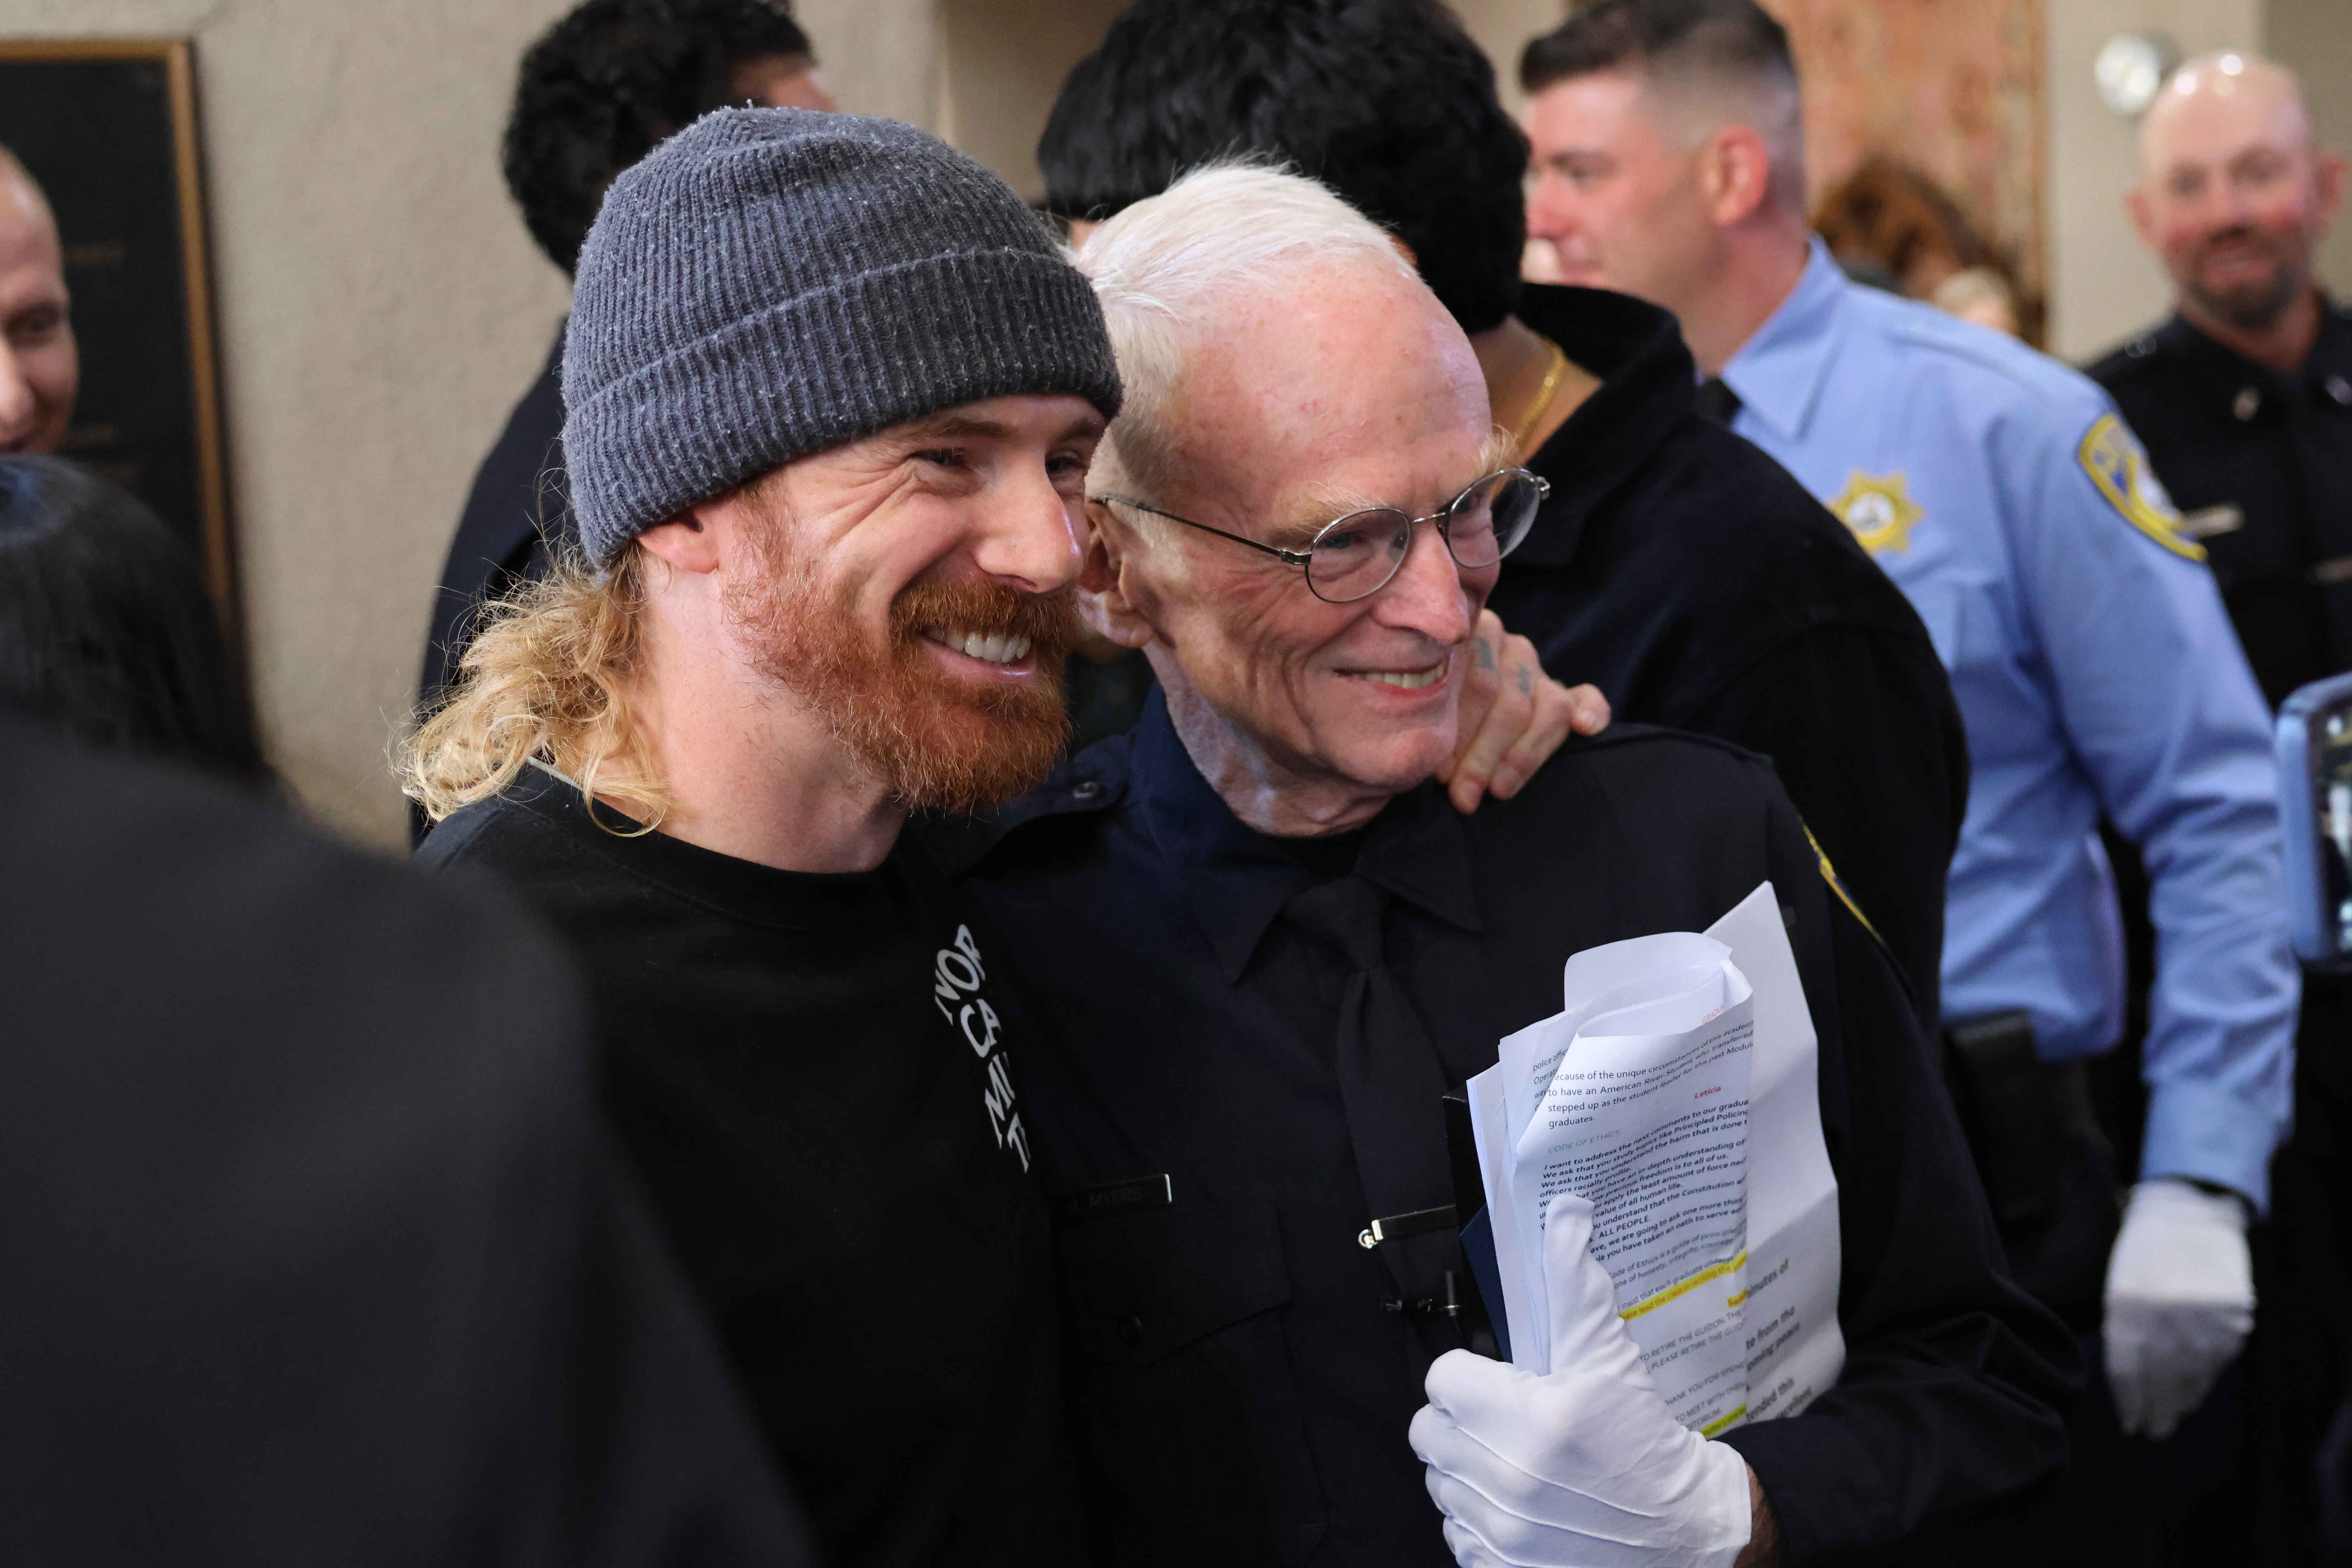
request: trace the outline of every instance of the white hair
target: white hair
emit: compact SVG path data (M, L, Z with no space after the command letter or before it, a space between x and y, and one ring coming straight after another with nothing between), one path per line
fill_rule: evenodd
M1168 479L1172 449L1167 428L1172 403L1204 322L1237 300L1258 299L1308 274L1324 275L1353 266L1372 268L1421 288L1415 265L1391 237L1319 183L1263 162L1225 162L1196 168L1159 195L1129 206L1093 233L1075 259L1100 299L1125 389L1124 405L1100 458L1126 482L1155 491Z

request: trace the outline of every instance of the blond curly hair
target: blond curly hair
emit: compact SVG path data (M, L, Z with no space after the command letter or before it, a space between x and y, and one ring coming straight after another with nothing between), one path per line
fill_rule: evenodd
M436 824L465 806L502 793L534 759L575 781L585 797L611 802L650 824L658 822L671 805L630 712L629 691L641 653L647 577L659 563L634 542L601 577L575 550L559 554L549 576L485 605L457 679L439 707L424 714L395 748L394 765L404 790Z

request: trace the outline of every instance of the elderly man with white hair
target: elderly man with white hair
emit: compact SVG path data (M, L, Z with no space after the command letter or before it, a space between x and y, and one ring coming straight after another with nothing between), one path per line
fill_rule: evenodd
M1134 733L1093 748L949 847L1015 1033L1038 1167L1056 1201L1070 1400L1097 1552L1113 1563L1798 1563L1886 1548L1930 1515L2019 1489L2059 1467L2072 1356L2063 1330L2009 1281L1973 1172L1902 980L1761 760L1716 741L1626 726L1561 750L1515 797L1460 816L1438 791L1484 601L1533 514L1538 481L1507 464L1470 343L1385 235L1314 183L1258 168L1201 171L1104 225L1078 256L1104 306L1128 397L1091 468L1081 607L1098 632L1149 654L1161 687ZM1500 1037L1558 1011L1563 961L1612 940L1706 927L1768 879L1779 893L1820 1040L1821 1114L1841 1191L1843 1376L1800 1414L1706 1439L1676 1424L1633 1356L1604 1271L1565 1231L1552 1237L1553 1373L1542 1378L1470 1353L1447 1306L1465 1264L1452 1229L1405 1227L1368 1249L1368 1221L1438 1211L1452 1202L1440 1095L1495 1062Z

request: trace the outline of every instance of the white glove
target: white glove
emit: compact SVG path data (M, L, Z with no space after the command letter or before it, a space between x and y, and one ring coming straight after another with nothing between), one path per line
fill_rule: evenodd
M2105 1287L2105 1362L2122 1429L2126 1434L2164 1439L2200 1405L2250 1330L2255 1302L2247 1243L2245 1205L2236 1195L2210 1194L2182 1180L2156 1178L2135 1187L2112 1252Z
M1750 1473L1738 1452L1686 1430L1671 1416L1616 1310L1612 1281L1590 1252L1592 1211L1587 1201L1565 1194L1552 1200L1546 1225L1545 1263L1551 1313L1551 1374L1542 1376L1464 1351L1450 1351L1433 1364L1424 1384L1430 1401L1411 1423L1410 1442L1427 1466L1426 1485L1445 1518L1444 1540L1465 1568L1729 1568L1751 1537Z

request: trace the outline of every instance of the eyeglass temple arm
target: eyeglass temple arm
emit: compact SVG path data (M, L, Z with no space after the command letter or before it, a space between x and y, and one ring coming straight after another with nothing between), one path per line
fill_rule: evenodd
M1088 498L1096 502L1122 505L1213 534L1275 556L1291 565L1305 569L1309 563L1311 555L1274 546L1187 519L1178 514L1118 495L1107 493Z

